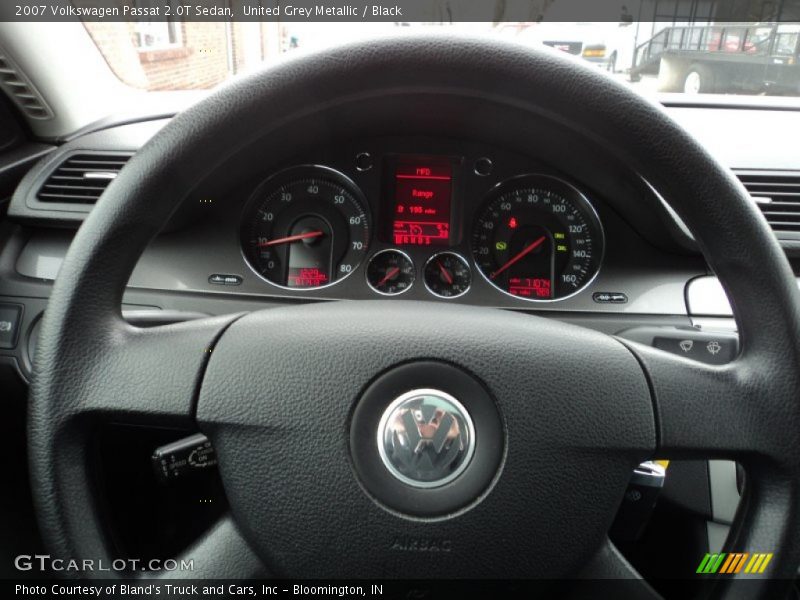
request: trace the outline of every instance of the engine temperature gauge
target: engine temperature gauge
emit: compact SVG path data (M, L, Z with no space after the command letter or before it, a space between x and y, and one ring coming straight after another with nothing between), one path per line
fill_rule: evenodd
M391 248L374 254L371 258L366 271L367 282L373 290L383 295L397 295L407 291L413 285L415 278L415 269L412 261L405 253Z
M426 287L432 294L444 298L455 298L467 293L471 283L471 273L470 268L466 260L457 254L450 252L441 252L431 257L426 264L423 275Z

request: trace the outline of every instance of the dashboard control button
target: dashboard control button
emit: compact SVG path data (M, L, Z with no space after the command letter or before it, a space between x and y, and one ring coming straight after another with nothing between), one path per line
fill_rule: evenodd
M476 160L474 166L474 171L476 175L484 177L490 175L493 169L493 163L489 158L485 157L481 157Z
M639 465L634 471L625 494L621 505L610 531L613 539L617 540L634 541L639 539L650 519L666 478L666 468L662 465L655 462L648 461Z
M626 294L618 292L596 292L592 295L594 302L603 304L608 303L620 304L629 302Z
M664 351L712 365L725 364L735 359L739 350L739 343L737 334L732 331L704 330L692 327L680 326L641 326L624 330L617 333L619 337L642 344L649 345Z
M230 274L213 274L208 277L208 282L215 285L238 286L243 282L243 278L241 276Z
M653 345L659 349L709 364L724 364L733 360L736 356L738 349L737 340L728 336L709 334L704 334L700 336L655 337Z
M206 470L217 465L217 458L213 447L209 439L204 434L196 434L157 448L152 455L152 464L156 475L160 482L165 484L177 479Z
M20 305L0 304L0 348L10 349L16 347L19 326L21 321L22 308Z
M362 152L356 155L356 169L362 172L370 170L373 166L373 161L372 156L366 152Z

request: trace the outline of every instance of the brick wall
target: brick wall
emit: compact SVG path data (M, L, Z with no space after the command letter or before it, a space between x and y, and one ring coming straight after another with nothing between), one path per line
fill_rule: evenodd
M150 90L193 89L211 88L229 76L227 23L180 22L181 44L169 48L141 51L135 47L135 32L133 23L85 22L85 27L100 49L111 68L120 79L133 86ZM239 72L260 62L268 54L263 50L272 46L265 39L271 28L255 24L234 22L230 25L233 53L234 72Z
M204 23L192 22L181 24L183 45L174 48L140 53L140 59L147 76L150 89L156 90L209 88L226 79L228 74L226 23Z

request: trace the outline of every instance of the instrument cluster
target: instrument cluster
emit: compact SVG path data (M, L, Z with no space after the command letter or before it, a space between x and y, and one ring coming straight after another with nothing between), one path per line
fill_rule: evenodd
M354 178L332 167L309 164L288 167L269 177L256 188L246 205L239 230L243 255L250 268L269 285L296 291L311 291L334 286L351 277L360 277L375 296L401 296L416 286L423 286L429 296L445 299L459 298L468 294L477 281L520 301L550 302L573 296L587 287L597 275L602 262L605 241L602 224L592 203L578 187L554 174L534 169L505 177L496 173L490 156L473 158L452 154L386 153L376 159L366 152L356 156L354 173L365 181L364 189Z

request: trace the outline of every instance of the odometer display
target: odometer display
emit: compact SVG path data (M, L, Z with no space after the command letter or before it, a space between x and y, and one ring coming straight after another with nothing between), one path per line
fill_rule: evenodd
M531 175L516 178L505 182L493 190L475 221L472 239L472 250L477 267L491 284L510 295L531 301L548 301L567 297L579 291L591 282L599 270L603 251L603 231L596 212L580 191L559 179L542 175Z
M242 245L246 261L261 277L278 286L294 289L320 288L340 281L357 269L367 252L369 241L369 220L366 210L366 204L357 187L346 176L325 167L305 166L284 170L268 180L257 189L246 208L241 230Z

